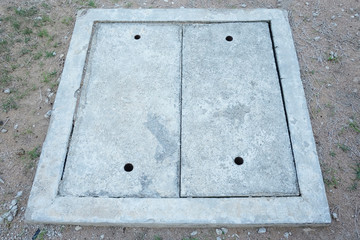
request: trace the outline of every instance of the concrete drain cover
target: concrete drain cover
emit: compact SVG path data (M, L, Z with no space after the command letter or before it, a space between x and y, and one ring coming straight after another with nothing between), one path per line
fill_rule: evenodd
M26 213L26 219L30 222L136 226L230 226L253 225L321 225L330 223L329 211L298 67L297 59L286 14L278 10L211 10L195 9L151 10L98 9L79 12L56 99L46 140L44 144Z

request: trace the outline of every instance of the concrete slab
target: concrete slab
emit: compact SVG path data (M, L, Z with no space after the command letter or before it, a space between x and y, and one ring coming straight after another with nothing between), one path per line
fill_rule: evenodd
M113 23L99 23L95 25L84 83L81 89L81 96L75 119L75 124L69 148L60 194L64 196L138 197L178 197L179 193L178 187L180 138L180 82L181 30L177 25L149 24Z
M186 197L237 196L277 196L298 195L296 175L284 110L269 28L269 24L265 22L247 23L195 24L184 27L183 40L182 116L181 179L181 195Z
M103 9L92 9L79 12L53 109L49 130L43 146L25 217L30 222L95 225L111 225L157 227L194 227L276 225L325 225L331 221L323 182L300 76L299 68L286 13L279 10L255 10L149 9L145 10ZM227 128L238 133L245 131L248 135L249 129L239 131L237 122L243 119L245 124L254 110L253 118L259 120L259 127L265 127L264 131L272 131L260 117L268 114L280 131L277 142L286 146L276 146L285 151L281 153L286 163L280 161L276 163L288 167L286 190L278 196L273 188L273 196L263 196L264 189L248 191L249 196L234 196L242 193L234 187L222 197L219 188L210 194L193 191L189 194L204 194L203 196L189 197L175 196L176 190L180 190L176 183L183 174L182 169L175 174L184 149L173 150L173 146L184 147L181 119L186 121L184 129L194 123L185 114L192 111L191 99L183 100L186 95L197 101L203 101L183 88L190 80L186 64L184 47L191 46L185 40L185 31L197 25L227 24L241 27L250 21L262 26L268 25L275 55L275 65L278 70L278 86L272 77L263 83L274 87L255 88L257 99L253 101L259 110L252 109L247 112L246 107L247 102L235 93L228 94L230 99L224 98L219 106L226 110L230 105L229 115L224 111L224 116L232 116L239 110L238 118L221 121ZM251 148L255 146L242 144L240 136L232 149L224 149L228 160L242 161L233 156L251 156L238 147ZM131 45L137 43L142 50L139 55L144 56L143 52L164 64L149 62L139 56L125 57L124 52L139 51ZM119 183L125 179L133 187L140 190L121 189L111 183L108 187L103 178L108 178ZM290 144L298 182L298 189L294 185L286 136L290 139ZM256 62L251 68L264 67L274 74L274 64L273 60ZM147 179L157 183L165 180L166 187L143 184L140 179L146 173ZM142 45L143 35L154 31L159 39L148 40L149 46ZM273 115L260 110L266 100L274 101L268 107L278 113ZM106 38L105 34L111 34L129 48L116 47L116 42ZM218 91L213 89L212 93L220 98L227 87L221 86ZM141 156L154 165L143 162L131 154L137 153L136 149L141 152ZM82 178L93 181L85 190L77 189L84 187L77 181L86 183ZM231 100L244 104L243 108L231 108ZM134 79L130 83L119 80L113 74L128 80L129 73ZM248 157L244 157L239 169L251 163ZM232 80L227 84L237 90L242 87ZM193 85L195 93L200 92L202 81ZM92 45L91 39L105 43L103 47ZM264 32L254 39L269 41ZM226 73L236 75L232 69L223 64ZM124 171L127 163L133 164L133 171ZM124 39L128 35L140 35L140 39ZM199 69L214 60L204 58L205 63L199 65ZM152 86L146 76L156 77ZM279 90L282 96L284 107L280 108ZM98 39L96 32L107 29ZM207 110L216 114L216 105ZM271 96L261 96L267 88ZM107 61L114 63L117 59L122 59L116 64L103 64ZM141 92L146 100L135 98ZM156 55L153 49L158 49L163 57ZM251 87L251 82L243 81L244 86ZM89 152L100 158L97 163ZM100 126L98 120L112 126ZM261 80L261 75L256 72L254 76ZM229 44L237 43L233 36L233 41L225 42ZM103 50L109 56L100 56ZM274 55L266 51L267 58ZM284 127L284 114L288 125ZM222 178L224 188L229 187ZM164 41L160 38L168 38L171 42ZM122 28L124 34L116 34ZM130 103L122 102L130 97ZM99 172L104 170L108 171L107 175ZM210 40L215 42L216 33ZM184 102L176 107L181 98ZM194 54L200 49L192 48ZM287 126L289 134L283 133ZM184 85L179 84L179 80L184 80ZM218 134L218 129L209 129ZM98 168L91 170L94 163ZM240 57L233 64L242 61ZM259 192L263 197L255 197ZM72 189L71 184L79 185ZM193 119L199 121L200 115ZM94 146L89 140L97 142ZM274 176L263 176L270 179Z

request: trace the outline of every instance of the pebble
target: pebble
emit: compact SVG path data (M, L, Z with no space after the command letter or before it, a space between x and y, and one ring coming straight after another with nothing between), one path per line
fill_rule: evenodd
M310 4L307 2L304 3L308 6Z
M11 202L10 209L17 204L17 199L13 199Z
M332 215L333 219L337 221L339 221L337 213L333 212Z
M81 230L83 228L79 226L76 226L75 229L77 231Z
M3 92L6 94L10 94L11 92L12 91L8 88L6 88L6 90L5 88Z
M266 228L262 228L264 227L260 228L259 227L258 233L262 234L265 233L266 233Z
M320 37L318 36L313 39L316 41L320 40Z
M58 57L61 59L64 58L64 54L62 54Z
M227 228L221 228L221 231L225 234L227 234L228 230Z
M7 218L7 221L10 222L13 220L13 216L11 215L10 214Z
M194 231L189 235L193 236L197 235L198 232L196 231Z
M336 16L334 14L331 18L331 20L337 19L336 18Z
M105 239L103 238L105 237L103 233L100 237L100 239Z
M287 239L289 238L290 235L291 237L291 232L285 232L283 236Z
M217 237L216 240L223 240L219 237Z
M313 12L313 16L316 17L320 14L317 12Z
M15 124L14 127L15 130L19 129L18 128L18 124Z
M51 117L52 111L53 110L49 110L49 112L48 110L44 116L47 120L48 119Z
M15 197L16 198L18 198L22 196L23 192L24 191L19 191Z
M217 235L221 235L222 234L222 230L220 229L216 229L216 231Z
M3 133L7 133L8 131L9 130L2 128L4 129L1 129L2 134Z
M246 8L248 6L245 4L241 4L242 9L243 8Z

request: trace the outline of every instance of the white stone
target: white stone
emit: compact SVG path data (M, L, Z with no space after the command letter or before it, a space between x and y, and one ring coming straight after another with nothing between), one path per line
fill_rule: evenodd
M258 233L261 234L266 233L266 228L262 228L264 227L258 229Z
M6 94L12 93L10 92L12 91L8 88L6 88L6 90L5 88L3 92Z
M75 231L78 231L82 229L82 227L78 226L76 226L75 229Z

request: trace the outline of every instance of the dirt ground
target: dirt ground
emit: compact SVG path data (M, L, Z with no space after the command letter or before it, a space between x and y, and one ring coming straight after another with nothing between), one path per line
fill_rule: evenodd
M167 239L230 239L360 239L360 46L360 0L339 1L335 0L263 0L242 1L228 0L131 0L127 1L111 0L40 0L22 1L0 0L0 177L0 216L9 211L10 207L17 207L17 212L11 221L5 220L0 225L0 239L150 239L154 240ZM259 228L241 228L225 229L218 235L215 228L165 228L161 229L108 227L88 227L49 225L32 225L24 223L24 214L41 149L49 124L49 119L44 116L52 107L73 29L77 11L82 8L96 8L102 8L281 8L289 10L289 16L301 69L301 75L308 105L328 199L333 219L331 225L326 227L267 227L265 233L258 233Z

